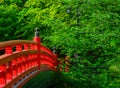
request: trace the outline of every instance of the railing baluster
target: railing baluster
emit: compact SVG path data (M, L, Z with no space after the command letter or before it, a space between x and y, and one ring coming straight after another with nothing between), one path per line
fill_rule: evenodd
M18 73L19 76L22 72L21 62L21 58L18 58L18 64L17 62L18 69L17 71Z
M24 50L29 50L29 48L28 44L23 44L24 48Z
M22 45L20 44L21 45L16 45L16 50L17 52L21 52L22 50Z
M24 79L25 75L26 76L29 78L27 75L29 74L29 77L31 74L32 76L33 70L37 75L40 70L40 66L43 64L53 70L57 69L55 67L57 62L55 54L52 53L49 49L42 45L41 46L41 41L39 36L38 35L38 29L36 29L35 36L33 40L34 41L20 40L16 40L5 42L0 43L0 49L5 50L5 54L1 55L0 58L0 88L6 87L4 88L9 88L18 83L19 83L19 81ZM36 70L38 71L35 72L35 70ZM42 60L42 64L41 62ZM48 69L47 67L46 69Z
M32 44L30 44L30 50L34 50L34 45Z
M32 67L34 67L34 55L32 55Z
M36 63L35 62L35 55L33 53L33 65L34 67Z
M69 58L67 55L65 58L65 61L64 61L66 65L65 70L65 72L69 72L70 65Z
M31 68L31 54L28 59L29 61L29 68Z
M13 77L12 74L12 65L10 60L7 65L9 66L7 66L6 75L6 81L7 83L11 81Z
M12 69L13 78L14 78L18 75L17 68L18 67L17 64L17 58L16 58L12 60L12 67L13 71Z
M6 81L7 83L11 81L13 77L12 74L12 65L11 61L8 61L6 64ZM12 55L12 47L10 46L8 47L6 47L5 50L5 54L8 55Z
M32 57L30 56L31 57L30 60L30 64L31 66L30 67L32 68Z
M36 65L35 63L36 67L38 64L37 58L37 54L35 54L35 61Z
M25 64L24 60L25 62L25 58L24 56L20 59L22 59L21 63L22 65L22 74L25 70Z
M12 52L12 47L10 46L8 47L6 47L5 52L5 54L10 54L11 56Z
M59 68L61 72L63 70L62 65L63 65L62 62L63 64L62 58L59 63L60 64L60 68Z
M38 69L40 69L41 61L41 52L40 54L41 46L41 40L39 36L39 29L37 28L35 29L36 33L35 31L35 37L34 35L33 41L38 43L38 44L34 46L37 51L38 49L37 57Z
M26 70L28 70L28 60L26 55L25 66L26 64Z
M5 65L1 65L0 68L0 88L1 88L6 85L6 73L5 75L6 71L6 65L4 64Z
M19 76L22 72L22 68L21 63L22 58L20 57L19 56L17 65L18 67L18 72L17 70L18 74ZM16 52L22 52L22 45L20 44L21 45L16 45Z

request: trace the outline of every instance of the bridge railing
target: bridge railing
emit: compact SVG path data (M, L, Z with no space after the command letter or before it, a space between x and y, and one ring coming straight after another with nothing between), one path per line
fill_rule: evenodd
M0 55L0 88L17 88L14 86L19 85L19 84L21 80L23 81L30 78L32 75L37 74L38 74L40 69L45 66L48 67L53 70L56 70L57 63L57 59L56 55L51 52L53 51L51 51L47 48L41 44L40 39L38 36L38 30L36 30L34 39L32 40L34 41L24 40L14 40L10 41L0 42L0 51L3 51L2 55Z

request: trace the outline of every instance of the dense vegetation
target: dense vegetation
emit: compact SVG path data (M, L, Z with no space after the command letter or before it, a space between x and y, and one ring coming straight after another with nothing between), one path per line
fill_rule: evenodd
M63 78L59 80L61 80L61 83L64 79L65 81L66 85L62 84L66 87L67 86L74 88L119 88L120 86L120 78L119 80L120 74L120 31L120 0L1 0L0 3L0 41L4 41L14 39L31 39L34 35L34 30L32 30L36 27L40 27L40 36L43 43L51 49L54 45L57 48L59 56L62 57L67 54L71 59L71 68L69 73L63 73ZM108 70L96 75L91 74L91 72L88 76L81 72L81 68L90 67L95 67L97 66L108 66ZM76 58L74 57L77 56Z

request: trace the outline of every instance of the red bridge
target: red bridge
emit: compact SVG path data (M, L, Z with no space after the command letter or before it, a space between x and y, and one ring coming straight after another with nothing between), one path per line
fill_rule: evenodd
M41 71L50 70L57 71L57 67L58 63L57 57L53 52L43 45L41 43L40 37L38 35L38 29L36 29L35 36L33 39L33 41L25 40L14 40L10 41L0 42L0 51L3 51L3 53L4 54L0 55L0 88L20 88L30 79L41 72Z

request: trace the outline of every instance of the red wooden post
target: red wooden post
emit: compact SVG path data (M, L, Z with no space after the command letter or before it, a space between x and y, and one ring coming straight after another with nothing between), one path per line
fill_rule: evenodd
M34 58L32 53L32 67L34 67Z
M35 66L37 66L37 59L36 61L37 55L35 53L34 58L35 62Z
M12 68L13 70L12 69L13 78L14 78L18 75L17 72L17 58L16 58L12 60Z
M16 51L21 52L22 52L22 45L16 45Z
M18 74L17 72L18 75L22 73L22 69L21 62L22 61L20 56L18 59L17 68L17 70ZM16 52L22 52L22 45L16 45Z
M34 50L34 45L32 44L30 44L30 50Z
M34 61L33 54L31 55L31 59L32 63L31 61L32 67L34 67Z
M12 47L10 46L11 47L6 47L5 52L5 54L10 54L11 56L12 52Z
M31 64L31 56L30 54L28 58L29 67L30 69L32 65Z
M57 72L58 68L57 70L58 62L58 55L56 53L54 57L55 59L55 69Z
M0 88L4 88L2 87L6 85L6 73L5 75L6 71L6 65L1 65L0 68Z
M37 63L36 58L36 54L34 54L34 65L35 67Z
M25 58L25 69L26 71L29 67L28 62L28 55L26 55ZM24 45L24 50L27 51L29 50L29 48L28 44L24 44L23 47Z
M65 72L69 72L70 65L69 58L68 56L65 57L65 61L66 67L65 68Z
M30 69L29 68L28 56L25 57L27 58L25 62L26 64L26 70Z
M56 47L55 46L51 49L53 49L53 53L54 63L54 68L57 72L58 61L58 57ZM62 70L62 67L59 68ZM59 62L62 63L62 62L63 61Z
M20 59L22 59L22 64L21 62L22 66L22 72L24 72L26 68L25 64L25 60L26 58L24 56Z
M39 36L39 29L37 28L35 28L35 32L36 30L35 35L33 40L38 43L35 47L36 50L38 50L37 57L37 59L38 63L37 61L38 67L39 70L40 68L41 61L40 52L41 40Z
M28 45L26 44L22 45L24 46L24 50L29 50Z
M12 62L10 61L9 60L6 64L6 68L7 66L6 71L6 82L7 82L11 81L13 77L12 72ZM8 47L6 47L5 52L5 54L10 55L12 55L12 47L10 46Z
M31 64L33 68L34 65L33 62L34 64L33 59L33 53L31 56Z
M60 71L64 70L62 68L63 63L62 65L63 62L61 58L59 64L60 65L60 69L59 67Z

